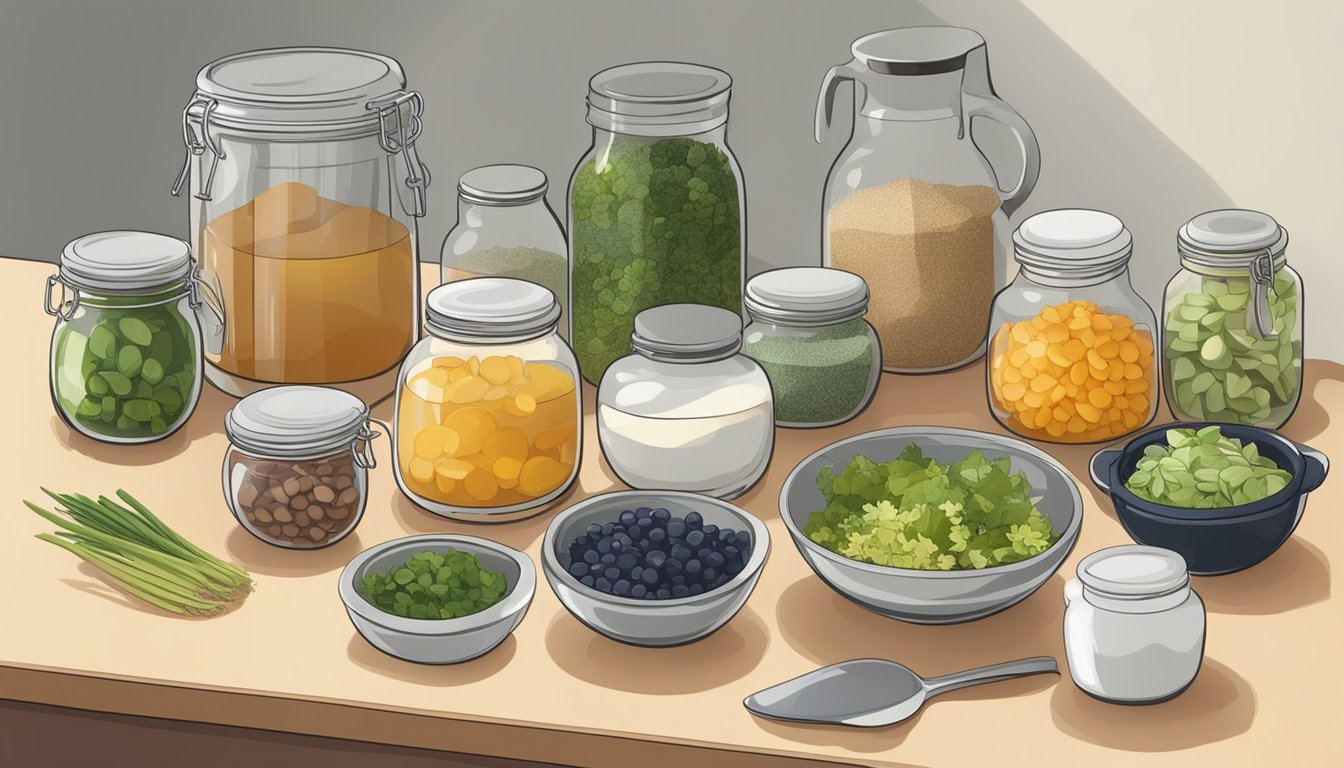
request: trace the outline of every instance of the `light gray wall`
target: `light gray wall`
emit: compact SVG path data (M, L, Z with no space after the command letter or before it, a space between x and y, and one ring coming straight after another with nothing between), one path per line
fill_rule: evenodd
M167 194L182 160L180 115L201 65L230 52L272 46L313 44L363 48L395 56L427 101L421 156L434 173L429 215L421 224L421 259L433 260L455 217L454 186L459 173L489 162L522 162L542 167L552 179L551 204L563 215L567 178L591 139L583 114L587 78L604 67L635 60L676 59L718 66L735 77L728 137L743 167L747 183L750 268L817 262L822 181L848 130L844 122L824 147L810 136L817 88L828 66L848 60L851 39L871 31L905 25L949 23L977 28L987 38L996 88L1036 129L1044 165L1037 189L1016 218L1047 208L1077 206L1109 209L1126 221L1136 236L1135 284L1155 306L1174 267L1173 240L1176 227L1194 213L1234 203L1223 190L1030 11L1014 0L915 3L896 0L624 0L368 1L360 0L0 0L0 255L53 261L68 238L109 228L142 228L186 235L186 203Z

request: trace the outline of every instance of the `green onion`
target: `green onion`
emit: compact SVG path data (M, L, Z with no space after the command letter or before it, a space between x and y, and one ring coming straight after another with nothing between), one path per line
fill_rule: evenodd
M99 569L125 591L157 607L179 615L208 615L220 612L242 601L252 590L251 576L243 569L207 553L176 533L129 493L119 489L116 494L123 504L104 496L94 499L78 494L57 494L43 487L42 491L59 505L54 512L25 500L25 506L60 528L54 533L40 533L37 538L65 549Z

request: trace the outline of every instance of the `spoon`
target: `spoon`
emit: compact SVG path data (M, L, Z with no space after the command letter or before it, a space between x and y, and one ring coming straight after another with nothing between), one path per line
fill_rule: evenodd
M928 698L965 687L1043 673L1059 673L1055 659L1048 657L1034 657L926 679L901 664L879 659L857 659L827 666L755 693L744 700L744 706L756 716L785 721L875 727L898 723L916 714Z

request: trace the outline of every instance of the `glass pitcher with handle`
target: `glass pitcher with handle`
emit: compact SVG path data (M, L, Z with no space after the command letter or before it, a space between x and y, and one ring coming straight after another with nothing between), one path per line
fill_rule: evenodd
M994 294L1006 284L1010 233L1008 218L1025 200L1038 180L1040 158L1037 140L1024 118L996 96L990 80L985 39L972 30L953 27L914 27L872 33L852 43L853 61L831 68L823 81L816 112L815 139L822 144L832 121L838 87L847 80L854 84L854 117L851 138L828 173L823 202L823 264L860 274L871 288L869 319L880 335L885 370L903 373L925 373L953 369L975 360L984 352L988 317ZM1001 123L1013 133L1022 155L1020 178L1008 190L971 135L975 117Z

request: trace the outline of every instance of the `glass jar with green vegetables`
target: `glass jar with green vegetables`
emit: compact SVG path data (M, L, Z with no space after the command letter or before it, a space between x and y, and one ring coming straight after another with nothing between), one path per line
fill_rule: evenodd
M1286 263L1287 231L1267 214L1246 210L1218 210L1197 215L1180 229L1177 240L1182 269L1169 281L1164 298L1164 387L1168 404L1177 419L1246 424L1273 429L1282 426L1294 411L1301 396L1303 352L1302 285L1300 276Z
M742 173L726 139L731 78L724 71L692 64L646 62L608 68L591 78L586 119L593 127L593 144L576 167L569 188L569 231L572 343L584 378L596 385L608 365L631 352L630 339L636 314L654 306L678 303L698 303L740 312L745 252L745 207Z
M864 318L870 295L863 278L844 270L814 267L796 267L767 271L752 278L747 284L744 301L751 323L743 330L743 353L761 365L770 379L774 395L776 425L806 428L836 425L852 419L866 407L875 393L883 362L876 332Z
M50 386L57 413L76 431L92 438L112 443L144 443L167 437L183 425L195 407L201 390L202 332L196 266L187 243L175 238L147 232L117 231L87 235L68 244L62 254L59 271L48 279L45 302L47 312L57 318L51 344Z

